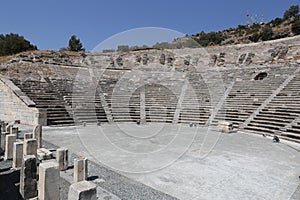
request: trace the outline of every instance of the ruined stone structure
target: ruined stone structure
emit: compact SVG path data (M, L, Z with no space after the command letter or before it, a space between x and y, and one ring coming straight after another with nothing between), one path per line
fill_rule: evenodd
M217 126L219 121L229 121L234 128L257 133L265 133L274 134L286 139L300 142L300 118L299 114L300 106L296 103L300 98L299 88L300 80L299 66L300 61L299 36L267 42L202 49L146 50L124 53L87 53L83 55L60 52L35 52L19 54L8 62L1 65L2 75L0 82L1 107L0 118L7 119L20 119L21 123L33 125L67 126L76 124L117 123L133 122L138 123L191 123L201 126Z

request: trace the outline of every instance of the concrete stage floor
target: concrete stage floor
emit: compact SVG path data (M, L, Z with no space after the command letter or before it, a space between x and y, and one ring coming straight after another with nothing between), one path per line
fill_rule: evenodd
M100 127L96 126L78 127L43 127L43 139L55 145L68 148L71 152L81 156L85 156L96 163L111 169L129 178L177 198L186 200L193 199L263 199L267 200L282 199L300 199L300 148L299 144L282 141L278 143L274 143L271 138L237 132L233 133L222 133L202 127L191 127L184 125L151 124L139 126L135 124L104 124Z

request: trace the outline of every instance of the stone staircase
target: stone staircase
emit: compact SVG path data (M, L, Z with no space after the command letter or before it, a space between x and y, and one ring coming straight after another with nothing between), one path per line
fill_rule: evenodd
M233 128L239 128L262 104L283 82L286 79L282 78L278 78L274 79L254 80L246 80L236 81L233 86L226 99L223 105L214 118L213 123L216 124L219 120L223 120L228 121L233 123Z
M53 90L52 86L47 82L28 80L24 82L22 82L18 80L12 80L16 86L17 86L32 100L36 103L36 107L39 109L45 109L47 112L47 124L53 126L58 126L73 125L74 123L73 119L69 114L66 109L64 105L64 103L58 96L55 90Z
M204 126L207 122L211 113L212 107L210 93L209 89L201 74L201 73L194 71L196 72L190 73L189 72L188 76L189 85L185 93L184 99L182 100L180 113L178 122L181 123L186 123L191 124L191 123Z
M98 83L98 88L102 91L104 99L107 105L108 111L111 115L113 122L119 122L117 123L126 122L136 122L140 121L140 90L133 90L132 85L133 85L132 81L128 78L122 77L125 71L121 70L106 70L102 75L101 79Z
M252 131L258 133L265 133L278 135L287 139L294 140L299 140L300 138L298 120L300 113L300 102L299 104L300 96L300 91L299 87L300 81L300 76L298 72L295 72L295 75L290 76L287 80L287 82L268 104L261 109L259 111L250 121L245 128L245 130Z
M90 89L87 83L75 83L71 80L56 79L51 81L56 89L57 89L58 93L62 96L67 105L70 109L73 115L74 121L78 124L82 124L83 122L87 123L108 122L100 98L99 93L96 92L94 95L86 95L85 91L89 91ZM77 88L74 90L72 89Z

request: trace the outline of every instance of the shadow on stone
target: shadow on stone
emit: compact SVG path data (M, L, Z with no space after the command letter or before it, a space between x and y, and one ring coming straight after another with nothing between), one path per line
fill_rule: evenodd
M72 169L74 169L74 165L70 166L68 166L67 170Z
M87 178L87 181L93 181L99 178L99 176L91 176Z
M13 199L17 200L19 199L23 199L19 192L19 187L20 173L19 171L15 171L11 172L8 171L7 173L4 173L0 175L0 200L4 200ZM5 169L1 169L4 170L1 172L4 172Z

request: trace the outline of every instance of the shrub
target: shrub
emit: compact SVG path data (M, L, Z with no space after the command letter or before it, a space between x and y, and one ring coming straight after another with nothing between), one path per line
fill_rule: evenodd
M250 36L249 35L249 40L253 42L258 42L261 36L259 33L256 33L254 34Z
M284 21L285 20L281 18L277 18L273 20L269 23L272 24L273 28L274 27L281 25Z
M299 12L299 5L295 5L291 6L288 10L285 11L284 16L285 19L292 18L290 17L295 17Z
M130 49L128 45L120 45L117 47L117 51L122 52L126 52L130 51Z
M32 50L37 50L37 47L33 45L22 36L20 36L17 34L9 33L11 34L4 35L0 34L0 56L12 55L20 52Z
M292 25L292 31L295 35L299 35L300 33L300 17L298 16L295 20Z
M267 25L262 29L261 38L264 42L265 41L272 39L273 34L273 30L272 30L271 26Z

